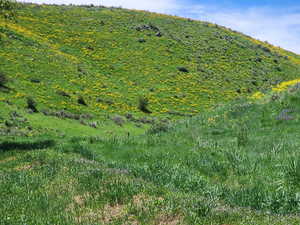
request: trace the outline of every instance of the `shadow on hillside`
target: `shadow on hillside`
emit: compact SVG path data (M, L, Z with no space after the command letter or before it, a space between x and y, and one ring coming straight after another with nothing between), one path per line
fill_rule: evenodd
M4 142L0 143L0 152L4 152L14 150L32 150L43 149L55 146L55 141L51 140L45 140L45 141L27 142Z

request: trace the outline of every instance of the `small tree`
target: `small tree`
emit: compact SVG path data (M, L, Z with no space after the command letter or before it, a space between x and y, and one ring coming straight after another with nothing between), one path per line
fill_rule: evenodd
M0 15L4 17L5 18L9 19L13 19L15 16L15 11L17 4L15 1L11 0L0 0Z

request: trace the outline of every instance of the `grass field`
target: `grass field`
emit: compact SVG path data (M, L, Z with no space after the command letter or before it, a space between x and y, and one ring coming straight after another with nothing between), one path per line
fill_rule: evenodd
M170 16L140 11L133 11L117 8L34 5L26 4L18 7L15 20L0 19L0 225L73 224L96 225L106 224L151 225L199 224L208 225L300 225L300 163L299 159L300 109L300 57L294 54L217 25Z
M257 102L242 100L219 108L213 112L209 112L171 124L167 129L160 127L152 128L145 134L131 136L121 135L111 137L101 136L59 138L54 135L44 135L32 137L6 137L1 143L2 152L0 158L2 179L0 184L1 196L1 206L2 224L159 224L299 224L299 181L300 177L299 166L299 106L300 96L299 91L294 88L287 92L266 96Z

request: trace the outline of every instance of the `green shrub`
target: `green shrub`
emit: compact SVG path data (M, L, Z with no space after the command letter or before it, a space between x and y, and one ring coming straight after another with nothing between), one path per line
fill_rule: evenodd
M36 109L37 104L35 100L31 97L28 97L27 100L27 108L31 110L33 111L31 112L36 112L34 113L38 112L37 107Z
M82 96L79 96L77 101L79 105L80 104L86 106L87 106L87 104Z
M148 114L153 113L148 109L149 101L146 97L145 97L140 97L139 100L138 106L139 110L140 110L145 113L150 113Z

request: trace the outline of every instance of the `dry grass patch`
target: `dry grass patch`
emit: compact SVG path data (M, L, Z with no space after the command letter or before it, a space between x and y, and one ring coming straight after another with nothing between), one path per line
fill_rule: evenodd
M181 225L185 224L183 222L183 218L181 216L177 215L171 215L161 214L157 216L154 223L156 225Z
M101 222L103 222L105 224L111 223L113 220L122 218L123 217L126 215L126 207L124 205L120 205L119 204L115 205L106 205L103 210L102 213L101 218Z
M84 223L89 222L105 224L111 224L116 220L123 218L126 214L126 207L127 206L118 204L116 205L112 205L106 204L102 209L98 209L94 210L91 209L87 212L81 215L76 217L76 219L75 219L77 223ZM84 204L84 199L83 201L82 197L76 196L76 200L74 199L76 201L81 204ZM139 223L135 223L133 220L134 224L138 224Z
M32 164L28 165L26 165L15 167L14 170L19 171L29 170L33 168L34 165Z
M2 163L6 163L11 161L16 160L16 157L8 157L8 158L1 160L0 161L0 165Z
M148 196L144 194L140 194L138 195L133 196L133 203L136 207L140 208L144 208L146 206L144 205L149 205L154 202L163 202L165 198L159 197Z

